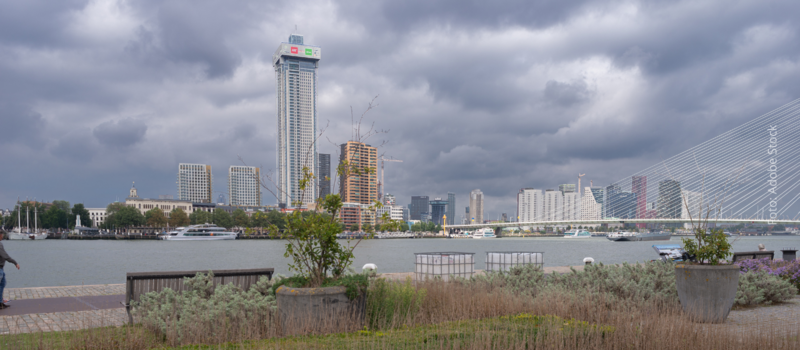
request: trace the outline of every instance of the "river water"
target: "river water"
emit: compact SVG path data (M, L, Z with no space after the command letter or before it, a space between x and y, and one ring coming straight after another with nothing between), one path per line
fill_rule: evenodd
M246 240L202 242L194 241L128 241L106 240L89 241L67 240L46 240L42 241L4 241L5 250L22 265L19 271L7 263L5 269L8 281L7 288L125 283L126 272L175 271L221 269L274 268L277 273L290 274L288 270L290 259L283 256L286 242L279 240ZM414 253L429 252L475 252L476 269L483 269L486 251L530 251L543 252L545 266L582 265L584 257L593 257L595 261L610 264L642 262L659 258L651 246L655 244L681 244L680 238L674 237L669 241L633 242L612 242L604 238L569 239L561 238L505 238L480 240L472 239L399 239L363 240L356 249L354 266L358 272L365 263L376 263L380 272L410 272L414 270ZM760 237L732 237L734 251L754 251L761 242L770 250L776 250L775 258L783 256L779 250L786 247L800 247L800 236L764 236Z

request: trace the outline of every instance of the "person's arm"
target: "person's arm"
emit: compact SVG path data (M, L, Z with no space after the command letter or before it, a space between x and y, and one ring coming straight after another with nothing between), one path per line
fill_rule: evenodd
M4 249L4 248L1 243L0 246L0 260L7 261L12 263L17 266L18 270L19 268L17 261L12 258L8 255Z

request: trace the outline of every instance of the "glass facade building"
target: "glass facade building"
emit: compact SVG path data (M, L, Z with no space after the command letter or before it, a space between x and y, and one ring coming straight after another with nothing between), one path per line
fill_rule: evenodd
M316 172L317 176L319 197L323 198L331 193L331 177L330 158L330 154L326 154L318 153L318 167Z
M448 192L447 208L446 212L447 220L446 218L447 224L448 225L453 225L455 222L455 212L456 202L455 193L452 193Z
M410 220L422 220L421 213L429 213L429 196L412 196L410 205L409 203L409 208Z
M305 45L302 35L292 34L287 42L281 43L273 56L273 64L276 76L277 90L278 141L277 170L278 203L291 206L298 202L305 204L312 203L317 197L318 186L310 186L302 191L299 187L299 183L302 178L304 166L313 171L317 168L317 147L315 141L315 131L317 127L316 93L318 64L321 57L321 48L314 46Z
M438 225L443 225L443 218L446 214L447 206L449 201L445 201L440 198L436 198L430 202L431 210L431 221Z

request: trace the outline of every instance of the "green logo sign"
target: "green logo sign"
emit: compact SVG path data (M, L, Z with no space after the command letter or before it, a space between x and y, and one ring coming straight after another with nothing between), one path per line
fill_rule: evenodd
M305 49L305 54L309 56L313 55L312 54L312 49L308 48Z

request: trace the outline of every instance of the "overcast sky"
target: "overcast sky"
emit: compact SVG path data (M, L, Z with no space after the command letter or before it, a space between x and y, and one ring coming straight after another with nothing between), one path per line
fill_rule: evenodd
M405 162L386 164L387 191L397 195L399 204L408 204L412 195L442 196L455 191L459 220L471 189L484 191L487 220L505 211L515 216L515 196L521 187L556 188L559 183L575 183L579 172L599 186L613 182L741 124L800 96L800 45L797 1L419 1L108 1L0 1L0 208L11 208L18 197L50 201L57 198L98 208L125 197L134 180L141 196L175 195L178 162L212 164L215 192L226 192L227 168L242 159L267 171L276 169L276 83L270 55L297 28L308 44L322 47L317 105L319 125L329 125L319 152L335 153L334 144L350 139L350 107L359 115L374 96L378 105L366 118L388 132L368 140L374 145L387 142L378 152ZM275 198L266 194L264 204L275 204Z

